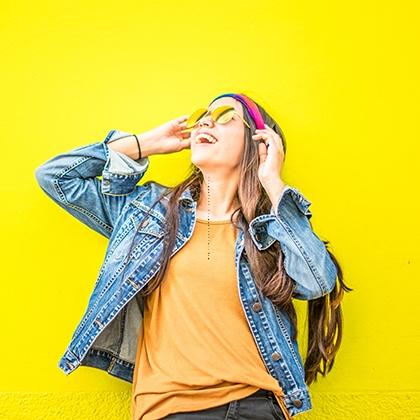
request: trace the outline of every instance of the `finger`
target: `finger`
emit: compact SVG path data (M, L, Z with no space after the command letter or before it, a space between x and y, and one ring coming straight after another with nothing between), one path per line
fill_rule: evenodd
M273 137L273 143L277 149L279 153L284 154L284 150L282 140L280 136L276 133L275 134Z
M184 140L181 143L181 150L188 148L192 147L191 146L191 139L189 138Z
M178 126L182 124L185 124L185 122L188 118L188 116L186 115L184 115L173 119L172 122L176 125Z
M254 139L258 139L266 137L268 135L265 133L260 133L252 135L253 140Z
M274 129L266 124L264 124L265 126L265 130L267 130L270 134L274 135L278 135Z
M280 143L281 139L279 138L279 134L271 127L266 124L264 124L266 128L266 132L268 132L269 136L273 138L273 140L272 144L280 150L281 150L281 145Z
M183 140L184 139L190 139L191 137L191 133L187 132L182 132L180 133Z
M193 135L192 134L191 130L187 129L182 129L184 130L180 130L179 133L183 136L189 137Z
M175 131L180 134L185 135L186 135L190 136L192 133L190 128L186 127L185 123L180 123L182 124L179 124L175 127Z
M252 136L259 136L266 137L266 138L272 135L272 133L265 129L259 129L255 130L257 132Z
M277 153L278 152L280 151L280 147L279 142L277 138L277 136L273 135L274 136L269 136L270 142L269 140L269 145L273 145L271 146L276 149Z
M271 127L266 124L264 124L267 129L268 130L272 133L275 140L275 144L282 153L284 153L283 140L280 134L279 134Z
M282 147L281 140L276 132L273 131L274 134L272 135L261 133L255 136L259 136L256 138L260 138L260 137L264 138L265 142L267 145L267 147L271 145L277 149L277 152L284 153Z
M255 140L263 140L263 143L267 143L268 142L267 138L270 138L266 135L268 134L261 133L259 134L254 135L251 137Z
M258 145L258 150L260 162L261 163L265 162L268 153L267 152L267 148L264 142L260 142Z

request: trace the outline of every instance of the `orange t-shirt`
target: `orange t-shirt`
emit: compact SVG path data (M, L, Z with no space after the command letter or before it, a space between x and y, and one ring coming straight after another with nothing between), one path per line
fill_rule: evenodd
M237 230L229 221L210 221L209 229L206 220L198 219L192 237L171 259L163 281L145 301L144 321L139 333L138 344L132 390L132 420L155 420L176 412L201 410L220 405L249 396L261 388L273 391L278 399L284 394L277 380L269 374L259 353L240 301L234 255Z

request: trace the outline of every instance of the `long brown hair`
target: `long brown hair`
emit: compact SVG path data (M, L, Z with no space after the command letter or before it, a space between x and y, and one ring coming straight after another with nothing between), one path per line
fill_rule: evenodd
M245 130L245 148L241 159L239 183L236 196L240 205L231 216L231 222L244 232L244 255L250 265L256 285L279 309L286 312L290 318L292 327L292 339L297 340L297 318L295 308L292 302L293 288L293 281L286 273L283 265L284 255L277 240L263 252L257 249L248 232L248 225L258 215L270 213L272 203L258 179L257 173L259 164L258 145L250 136L256 127L246 108L242 104L244 119L251 125L251 130ZM343 327L342 302L344 292L353 291L344 283L342 270L337 259L328 248L329 241L322 240L337 269L337 278L335 287L329 294L308 301L307 321L308 325L308 343L305 364L305 381L308 385L317 380L317 374L321 373L324 377L330 371L341 343ZM167 201L166 220L166 231L159 270L140 292L145 297L152 293L162 282L174 249L179 220L179 197L189 187L193 198L198 203L204 174L191 162L186 179L174 187L165 186L155 181L148 181L144 185L155 182L166 189L150 208L148 214L164 197ZM280 127L261 105L254 101L262 114L265 123L273 129L282 138L284 153L286 155L286 144L285 137ZM137 227L137 233L147 218L146 216ZM131 255L132 246L126 257Z

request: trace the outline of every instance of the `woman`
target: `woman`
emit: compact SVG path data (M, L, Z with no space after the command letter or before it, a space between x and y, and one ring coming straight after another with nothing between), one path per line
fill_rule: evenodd
M312 408L307 386L315 380L318 372L324 375L330 370L341 341L342 327L340 302L347 287L337 260L313 231L310 222L309 201L296 189L285 184L280 175L286 149L280 128L261 106L245 95L228 93L216 97L206 109L176 119L139 135L120 136L118 132L111 132L103 143L85 146L50 160L37 170L37 179L44 190L64 208L85 223L110 239L105 259L84 317L74 334L70 345L60 362L60 367L68 374L79 365L96 366L133 383L132 419L198 419L213 418L252 419L287 418ZM174 188L151 181L141 186L135 186L148 167L148 156L159 153L172 153L191 147L192 174ZM308 353L304 367L297 348L296 314L292 302L293 298L308 300L309 330ZM130 328L136 319L138 329ZM103 173L102 183L95 177Z

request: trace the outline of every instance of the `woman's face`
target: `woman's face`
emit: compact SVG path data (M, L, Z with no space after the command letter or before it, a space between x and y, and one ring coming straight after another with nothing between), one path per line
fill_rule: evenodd
M233 118L228 122L224 124L219 124L213 121L210 115L203 117L191 132L191 162L201 170L210 170L216 168L233 169L238 166L244 149L245 135L245 130L249 129L239 117L236 113ZM227 105L233 106L243 119L243 110L240 102L231 97L222 97L213 102L208 108L210 112L220 106ZM207 132L218 140L214 143L197 143L197 137L202 132Z

